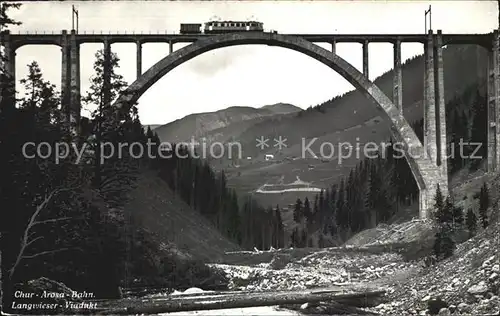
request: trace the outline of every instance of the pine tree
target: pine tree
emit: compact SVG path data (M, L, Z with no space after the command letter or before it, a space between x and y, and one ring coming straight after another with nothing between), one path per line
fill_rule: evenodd
M300 235L298 227L295 227L293 231L292 230L291 238L290 247L294 248L298 248L300 247L300 243L301 235Z
M440 209L436 209L435 212L436 220L439 225L447 225L451 227L453 222L453 216L454 206L452 201L450 197L448 195ZM436 196L437 198L437 193Z
M456 247L453 237L453 203L449 195L444 201L438 184L436 191L434 212L438 226L438 230L435 235L434 252L437 259L440 260L450 257L453 253Z
M299 197L296 201L295 207L293 213L293 218L296 223L300 223L302 220L304 216L303 205L302 207L302 202Z
M277 205L274 215L275 231L275 243L274 241L275 246L274 247L279 249L284 247L284 228L280 210L279 205Z
M332 212L330 190L327 188L325 191L324 198L323 207L322 207L320 219L321 223L325 223L325 227L326 225L330 221Z
M314 247L314 243L312 238L308 238L307 245L308 248L310 248Z
M381 178L383 170L382 166L377 168L374 163L372 164L368 173L367 190L364 199L364 206L366 210L365 214L361 215L366 218L362 226L358 226L358 230L367 227L375 227L380 222L384 222L389 220L391 214L390 210L391 206L389 202L387 193L383 187L382 178Z
M348 224L348 222L346 214L346 208L345 189L345 185L344 178L341 178L341 180L339 188L337 192L337 196L338 196L336 203L336 209L335 218L337 226L343 229L347 228Z
M319 234L318 241L318 247L320 248L324 248L325 246L325 241L324 236L323 234Z
M28 109L33 119L32 124L38 123L42 124L45 128L49 127L53 120L59 121L59 117L56 117L58 107L60 103L60 98L55 89L55 85L51 84L43 78L41 70L37 62L35 61L28 65L28 76L20 80L20 83L24 85L25 97L19 100L20 102L20 108Z
M435 242L433 247L435 256L439 260L445 259L453 255L455 248L456 250L456 245L453 239L453 232L449 226L443 225L437 230L435 237Z
M120 62L117 54L104 50L100 50L95 53L94 73L91 77L89 90L83 95L82 102L92 113L91 128L91 135L80 134L86 139L86 145L91 145L92 151L90 155L93 160L93 187L111 208L119 208L125 204L128 198L128 193L134 186L142 162L148 162L149 157L137 147L122 147L123 144L141 143L142 145L146 144L147 139L138 116L138 111L135 104L125 104L121 107L114 107L113 102L127 88L128 84L117 72ZM122 225L127 227L127 235L135 233L128 231L132 228L129 216L126 223L117 223L111 229L119 239ZM102 257L110 256L114 253L113 259L120 259L121 255L114 251L101 249ZM108 264L106 268L110 273L115 269L113 265ZM134 241L124 241L130 251L130 244L134 245ZM125 215L119 212L116 216L120 218ZM97 223L105 219L96 218ZM116 283L120 278L115 275ZM123 242L117 238L116 243ZM122 249L116 245L117 251ZM81 130L81 126L76 127Z
M233 189L228 197L230 198L228 209L227 228L229 238L234 241L238 244L241 244L242 240L241 227L241 222L237 197L236 193Z
M317 207L315 211L315 214L317 214L319 219L322 219L323 217L326 206L325 203L325 194L324 190L321 190L319 194L318 200L317 203Z
M244 249L252 249L254 245L254 235L252 227L252 220L253 216L250 196L245 201L242 208L242 245Z
M476 234L477 228L477 217L474 212L471 208L469 208L467 213L465 222L468 230L469 232L469 238L471 238Z
M488 216L487 211L488 213L488 208L490 203L489 198L489 192L486 184L485 182L481 188L479 198L479 215L481 222L483 228L484 228L488 227L489 223Z
M453 215L452 213L453 219L453 227L455 231L456 231L462 227L464 223L464 215L463 208L459 206L453 206Z
M374 165L371 165L369 173L368 186L365 198L365 206L368 212L368 216L371 220L371 226L376 226L378 219L378 199L380 192L381 184Z
M307 247L308 237L307 229L302 229L300 237L300 248L304 248Z
M337 189L336 185L333 185L331 190L330 201L330 213L327 221L330 235L335 236L337 232L336 229L337 224L336 223L336 217L337 193Z
M307 196L304 201L303 210L303 214L306 220L307 224L308 225L310 225L312 223L313 219L313 209L312 211L309 200ZM317 202L316 200L314 207L317 209Z
M399 168L401 159L391 159L392 163L392 167L390 175L390 186L393 190L392 198L396 206L396 211L397 213L403 194L401 179L401 175L399 171L400 167ZM394 157L394 152L393 147L394 145L392 139L390 141L390 146L388 152L388 157Z
M0 72L0 115L4 117L12 115L12 110L15 109L15 97L13 99L12 96L15 96L15 85L14 77L3 68L7 64L3 63L9 60L10 56L7 56L3 50L0 50L0 65L2 68ZM5 1L0 4L0 29L9 28L9 26L20 25L21 23L16 21L9 17L8 13L10 9L19 9L21 5L20 3L10 3ZM3 48L4 43L0 43Z
M436 195L435 193L434 204L434 211L435 213L439 213L443 210L444 206L444 198L440 188L439 184L437 184Z
M94 134L93 148L95 153L94 162L95 171L94 176L94 185L109 202L113 206L122 205L125 201L126 193L136 177L136 163L127 149L118 154L119 144L128 143L138 135L132 135L133 127L137 125L138 119L137 109L133 103L119 108L113 107L112 102L125 90L128 85L124 80L122 76L116 73L120 60L115 53L111 53L108 61L103 50L99 50L95 56L94 68L95 74L90 78L91 84L89 90L82 100L85 105L95 108L93 112ZM105 143L112 144L114 148L100 146Z

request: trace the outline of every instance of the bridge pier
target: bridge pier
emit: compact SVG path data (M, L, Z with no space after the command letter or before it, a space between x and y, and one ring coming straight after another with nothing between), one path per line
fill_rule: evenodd
M71 135L78 135L79 131L81 106L80 97L80 48L78 43L76 40L76 34L75 30L71 30L71 33L68 35L67 31L63 29L61 39L61 102L65 123Z
M488 101L487 112L488 119L487 132L488 146L487 150L488 154L488 159L487 166L488 172L498 171L500 168L500 46L499 31L495 30L493 33L492 47L489 52L488 67Z
M335 40L331 42L331 50L335 55L336 53L336 40Z
M140 41L139 41L135 44L137 45L136 58L136 79L138 79L142 74L142 45Z
M446 195L446 191L441 187L441 184L437 183L432 183L429 187L425 188L420 188L419 193L419 219L433 219L433 209L435 201L437 186L439 184L441 192Z
M436 113L436 119L437 133L436 137L437 149L437 166L439 167L441 174L444 178L446 185L448 182L447 155L446 114L446 107L444 93L444 68L442 46L442 31L438 30L435 37L434 48L434 67L435 89ZM447 187L442 189L447 189Z
M424 151L425 159L429 159L429 168L434 168L437 170L428 180L429 187L424 189L420 188L420 217L424 219L429 217L433 207L437 186L439 185L441 191L444 197L448 195L447 143L446 132L446 114L444 94L444 74L442 44L442 33L440 29L435 36L430 29L424 44L424 102L423 106L424 114Z
M363 44L362 51L363 49L363 73L365 77L369 79L369 68L368 49L368 41L364 41Z
M403 94L402 75L401 52L401 40L397 40L393 45L394 55L394 62L393 93L393 102L396 107L400 110L400 114L403 115Z
M71 86L70 109L70 121L72 128L72 132L74 135L78 134L79 127L80 123L81 106L80 101L80 49L79 45L76 40L76 31L71 29L70 43L70 47L71 65L70 69L71 77Z
M61 104L65 118L65 121L69 122L69 111L70 105L69 99L70 95L69 90L69 81L71 77L70 68L70 53L68 35L66 30L63 29L61 39L61 57L62 55L61 64Z
M169 54L172 54L174 50L173 47L173 43L174 45L173 41L169 41Z
M424 147L433 164L437 166L437 150L436 127L436 116L435 93L434 70L434 59L433 52L434 52L432 31L430 29L424 47L424 87L425 91L424 96Z
M16 75L15 70L15 57L16 55L15 50L12 46L12 43L9 30L3 32L2 37L2 41L1 43L4 49L5 60L2 61L3 65L4 73L1 79L1 88L0 95L2 99L0 110L0 112L7 111L11 111L15 108L16 102L15 95L15 91Z

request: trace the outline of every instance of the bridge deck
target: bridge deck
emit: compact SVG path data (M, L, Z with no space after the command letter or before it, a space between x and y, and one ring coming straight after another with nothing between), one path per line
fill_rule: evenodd
M76 39L78 43L101 43L105 41L112 43L165 43L169 42L176 43L190 43L202 38L213 36L212 34L169 34L165 33L151 34L131 34L107 33L99 34L95 33L91 34L76 34ZM424 43L426 36L425 34L282 34L285 35L302 37L307 40L318 43L363 43L366 41L373 43L393 43L398 40L402 42L409 42ZM42 45L47 44L60 45L62 34L51 34L45 33L33 34L19 34L11 33L10 37L17 47L24 45ZM443 45L452 44L477 44L488 47L491 41L492 33L485 34L443 34Z

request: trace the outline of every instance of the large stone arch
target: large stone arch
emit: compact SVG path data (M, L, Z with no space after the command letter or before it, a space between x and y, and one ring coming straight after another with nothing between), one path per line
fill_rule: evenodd
M185 47L173 52L155 64L128 87L114 104L119 107L125 104L135 103L145 91L171 70L189 60L208 51L229 46L256 44L281 47L291 49L302 53L321 62L341 75L357 89L363 92L376 106L391 123L391 133L395 141L401 144L405 152L411 154L405 156L417 183L420 193L419 202L420 218L426 218L433 199L437 183L448 186L442 179L438 167L432 163L418 138L402 114L381 90L352 65L338 55L300 37L271 33L248 32L218 35L200 39Z

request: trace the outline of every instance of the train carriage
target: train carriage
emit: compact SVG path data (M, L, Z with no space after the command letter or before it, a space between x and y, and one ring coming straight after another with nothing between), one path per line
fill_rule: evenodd
M202 30L202 24L200 23L183 23L181 24L180 25L180 34L201 34Z
M252 21L211 21L203 24L195 23L182 23L180 26L180 34L199 34L203 33L208 34L220 34L224 33L245 32L263 32L264 30L262 22Z
M263 32L263 23L255 21L213 21L204 23L204 34L214 34L227 33L252 31Z

